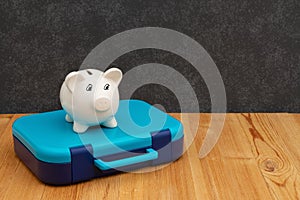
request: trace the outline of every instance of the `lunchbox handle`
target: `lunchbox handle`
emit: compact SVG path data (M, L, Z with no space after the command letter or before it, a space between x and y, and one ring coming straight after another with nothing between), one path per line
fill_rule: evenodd
M132 157L130 157L118 160L112 161L107 162L100 159L95 159L94 162L95 166L99 168L101 170L107 170L125 166L133 164L135 164L147 161L153 160L158 158L158 152L151 148L149 148L145 150L147 153L140 155Z

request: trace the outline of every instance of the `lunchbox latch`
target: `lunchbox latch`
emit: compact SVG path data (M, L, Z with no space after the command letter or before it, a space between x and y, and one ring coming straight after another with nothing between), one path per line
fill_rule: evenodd
M94 166L93 149L91 145L84 145L86 146L81 146L70 148L72 168L72 182L75 183L84 180L88 180L94 177L95 176L94 171Z

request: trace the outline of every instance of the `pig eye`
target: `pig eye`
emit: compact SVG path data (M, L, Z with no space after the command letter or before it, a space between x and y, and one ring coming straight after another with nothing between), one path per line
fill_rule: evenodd
M104 89L105 90L109 90L110 85L109 84L105 84Z
M92 91L92 86L93 88L92 84L90 84L86 87L86 91Z
M92 71L91 73L88 69L87 72L89 75L92 75Z

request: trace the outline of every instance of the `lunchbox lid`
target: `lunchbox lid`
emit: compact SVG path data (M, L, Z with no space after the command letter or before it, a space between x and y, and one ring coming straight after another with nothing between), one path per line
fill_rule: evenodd
M151 133L168 129L171 135L171 141L177 140L183 137L183 127L180 122L166 113L143 101L139 100L121 100L118 111L115 116L118 123L117 128L106 128L98 126L90 127L85 133L79 134L73 132L73 123L69 123L65 121L65 111L61 110L29 115L17 119L13 125L13 135L38 159L45 162L56 163L71 163L71 157L70 148L78 147L88 145L92 146L93 152L91 152L95 158L127 151L144 148L151 147L152 143Z

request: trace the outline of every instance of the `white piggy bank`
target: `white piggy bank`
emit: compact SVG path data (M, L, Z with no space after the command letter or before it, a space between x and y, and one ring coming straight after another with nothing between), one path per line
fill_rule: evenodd
M60 99L62 107L67 113L65 117L66 121L70 122L74 122L73 127L74 132L81 133L85 132L90 126L101 125L111 128L117 127L117 122L114 116L117 111L119 104L119 97L118 86L122 78L122 71L116 68L112 68L104 72L94 69L87 69L69 73L66 77L64 82L61 87L60 94Z

